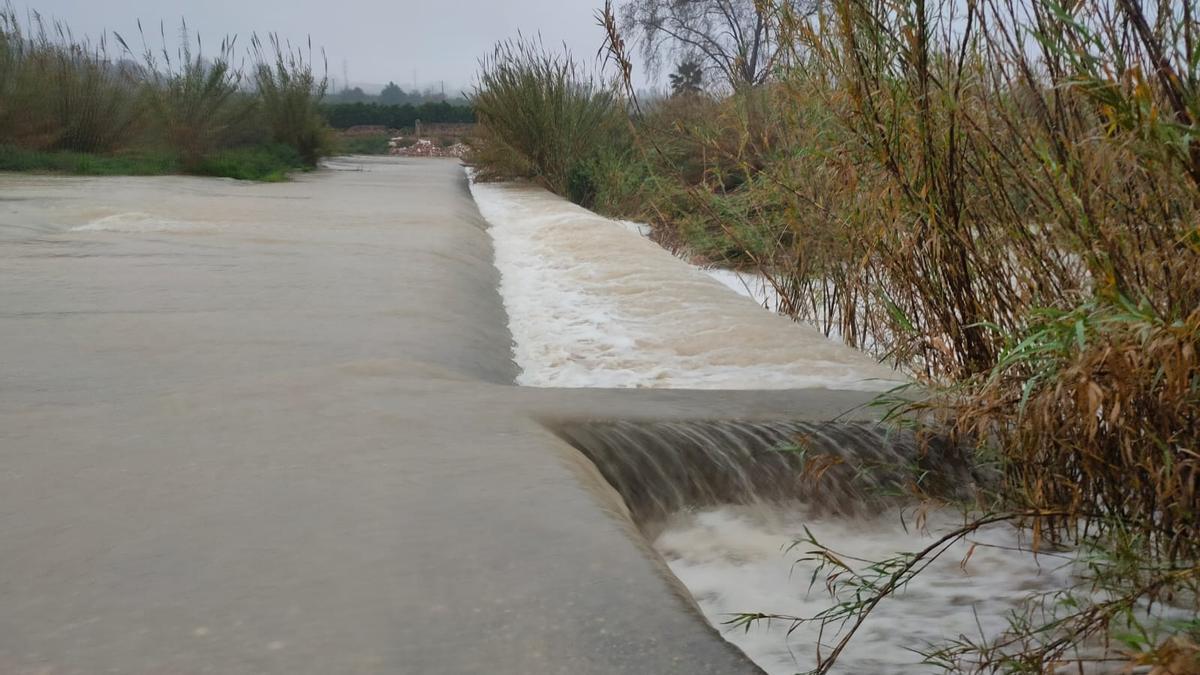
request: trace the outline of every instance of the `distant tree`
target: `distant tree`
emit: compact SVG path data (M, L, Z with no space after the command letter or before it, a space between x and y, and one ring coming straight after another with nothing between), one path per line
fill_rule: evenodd
M781 55L776 28L778 16L782 11L791 11L801 15L811 14L818 7L820 0L631 0L621 8L621 28L637 37L643 56L653 71L665 61L681 55L700 57L702 69L714 71L734 89L762 84L774 70Z
M475 123L474 109L466 105L452 105L448 103L426 103L416 106L411 104L397 105L382 105L375 103L340 103L331 101L321 107L331 126L337 130L362 125L378 125L397 129L411 127L418 118L425 123Z
M422 94L421 97L422 102L440 102L446 100L445 94L440 92L437 88L431 87L427 87Z
M678 64L675 72L670 74L669 78L673 97L696 94L701 91L703 82L703 71L700 61L694 58L688 58Z
M393 82L389 82L382 90L378 98L379 103L386 105L392 105L401 104L407 102L408 98L404 91L397 85Z
M354 87L353 89L345 88L333 95L327 98L332 102L342 102L349 103L370 101L372 97L364 92L360 87Z

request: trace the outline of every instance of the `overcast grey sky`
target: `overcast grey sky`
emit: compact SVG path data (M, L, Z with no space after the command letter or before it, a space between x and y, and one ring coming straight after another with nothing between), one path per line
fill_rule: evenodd
M345 59L352 82L385 83L392 79L404 89L412 88L414 73L423 88L444 79L448 92L471 85L478 60L498 40L513 36L520 30L528 36L540 32L547 45L566 42L580 59L591 62L604 37L594 21L594 13L604 0L40 0L12 0L18 12L30 8L68 22L75 32L95 36L104 30L136 35L136 19L156 35L159 21L165 21L169 32L183 18L211 44L225 34L237 34L242 45L252 31L276 32L297 42L311 34L314 46L323 45L328 55L330 76L342 81L342 63Z

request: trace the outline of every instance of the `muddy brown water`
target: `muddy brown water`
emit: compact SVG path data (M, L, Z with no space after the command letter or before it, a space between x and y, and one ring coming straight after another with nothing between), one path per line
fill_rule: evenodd
M195 178L77 178L0 175L0 673L54 675L97 673L201 674L290 673L754 673L759 669L713 630L638 531L619 495L556 430L593 420L829 419L863 402L864 393L827 391L567 390L519 388L489 239L457 161L357 159L274 186Z

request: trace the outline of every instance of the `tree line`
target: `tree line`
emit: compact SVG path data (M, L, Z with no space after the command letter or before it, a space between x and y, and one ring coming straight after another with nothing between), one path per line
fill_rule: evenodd
M389 105L359 102L353 103L333 103L322 106L322 112L333 129L345 129L359 125L382 126L395 129L412 127L418 119L424 123L475 123L475 112L470 105L456 105L444 102L429 102L418 105L407 104L399 105Z

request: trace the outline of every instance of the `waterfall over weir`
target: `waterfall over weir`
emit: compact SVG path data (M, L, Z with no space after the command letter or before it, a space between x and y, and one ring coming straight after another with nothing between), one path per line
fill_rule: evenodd
M636 524L695 599L710 623L772 675L808 672L838 638L844 625L779 621L763 622L746 629L726 625L741 613L764 613L810 618L854 597L854 587L825 586L828 570L813 555L810 536L856 568L922 548L963 522L956 508L919 510L912 495L915 489L935 498L969 498L981 477L959 449L943 442L923 441L868 421L806 422L680 420L664 421L593 420L555 425L556 433L587 456L621 497ZM1006 617L1032 594L1066 586L1072 571L1050 551L1033 557L1016 529L997 523L949 546L928 568L876 608L833 672L923 675L931 671L916 651L962 635L998 637L1007 628Z
M831 570L823 565L811 538L857 570L923 548L963 523L955 507L941 510L915 496L956 499L973 497L976 484L990 478L970 464L962 449L883 426L863 407L871 394L846 400L847 390L886 390L896 385L897 376L865 355L747 301L728 280L668 255L643 236L644 230L579 208L530 185L473 185L473 194L489 222L513 341L518 385L558 388L552 397L561 403L575 399L584 412L542 417L547 427L589 459L617 495L642 534L681 582L714 628L772 675L812 670L821 655L827 655L844 626L790 620L757 623L748 629L727 624L742 613L812 618L843 602L853 602L855 587L825 580ZM970 634L975 640L1000 636L1007 627L1005 616L1035 592L1064 587L1071 571L1030 554L1017 529L993 525L953 543L917 577L876 607L832 673L923 675L931 670L917 651ZM679 407L632 390L617 397L627 405L614 407L601 394L614 395L616 389L674 390ZM602 409L586 407L580 389L592 388Z
M678 511L729 504L767 504L800 501L815 513L845 516L876 514L919 481L923 491L944 496L966 496L974 482L963 454L941 443L918 444L910 433L891 430L869 422L754 422L736 421L665 421L661 422L595 421L560 425L555 431L591 459L608 482L622 495L635 520L641 524L659 521Z

